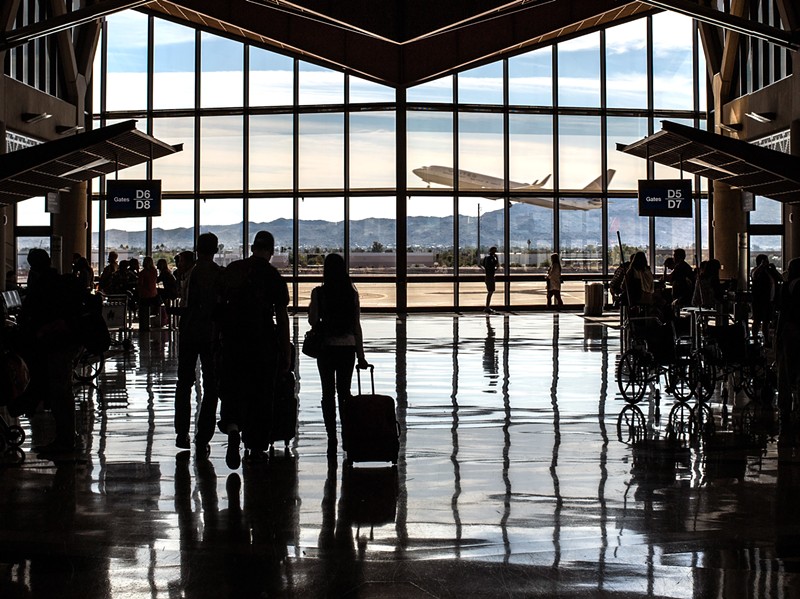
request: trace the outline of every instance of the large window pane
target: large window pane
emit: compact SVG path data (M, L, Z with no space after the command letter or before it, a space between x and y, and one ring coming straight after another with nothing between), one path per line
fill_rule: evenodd
M552 47L546 47L509 59L509 101L511 105L548 106L552 106L553 101L552 92Z
M153 242L152 255L154 259L165 258L172 266L174 256L182 251L194 249L194 201L185 199L175 200L166 199L162 201L160 217L152 217L152 228Z
M473 113L459 113L459 164L460 170L480 173L501 180L495 183L479 180L464 179L459 182L460 188L464 190L491 187L502 189L503 169L503 120L501 114Z
M609 198L608 205L608 219L609 229L608 233L609 247L609 271L621 264L619 238L621 238L624 259L628 260L634 252L639 251L649 252L649 218L638 216L638 200L634 198Z
M291 273L291 267L293 256L293 200L289 198L251 198L249 202L249 232L250 238L247 243L251 244L256 233L261 230L266 230L272 233L275 239L275 253L271 263L285 275Z
M344 165L344 117L342 113L317 114L301 115L299 127L299 184L301 189L323 188L328 189L343 189L344 177L343 169Z
M407 91L407 102L442 103L453 103L453 89L454 79L450 76L446 76L439 79L409 88Z
M504 259L504 208L502 199L495 201L483 198L463 197L458 201L460 250L459 255L459 276L472 275L483 277L483 272L478 265L492 246L497 247L501 268L496 274L501 276ZM485 284L482 280L474 282L462 282L459 286L459 303L463 306L485 306L486 293ZM492 304L503 303L504 283L497 281Z
M642 19L610 28L606 32L606 57L607 107L647 108L647 78L646 21Z
M273 189L291 190L293 183L293 115L255 115L250 117L249 154L249 190L269 190Z
M50 218L50 214L45 211L45 197L36 197L17 202L16 207L16 222L17 226L50 226L51 222Z
M154 19L154 76L153 105L155 109L186 108L193 108L195 104L195 30L160 19Z
M306 198L300 202L298 220L298 235L299 239L298 254L299 269L301 274L312 274L321 276L323 263L325 255L329 253L344 253L344 200L340 198ZM299 301L304 301L302 293Z
M242 116L214 116L201 119L201 130L200 172L201 190L221 190L241 192L243 183L243 159L242 155L243 139Z
M395 197L358 197L350 199L350 265L351 273L360 277L369 276L394 276L396 272L396 258L397 254L396 239ZM396 305L396 285L392 282L376 282L361 278L358 283L361 306L390 309Z
M600 68L599 33L593 33L558 44L558 98L559 106L569 106L600 107Z
M695 218L660 218L656 217L655 222L655 264L650 266L654 273L660 275L663 271L663 265L665 258L672 256L674 248L683 248L686 252L686 261L693 265L696 252L695 235Z
M654 109L679 109L690 110L693 106L693 73L692 22L690 18L674 12L667 11L653 15L653 73Z
M276 53L250 46L250 61L249 102L250 106L277 106L284 105L288 106L293 104L293 59Z
M118 253L119 261L128 260L135 257L140 262L146 254L146 218L118 218L106 220L106 252L113 250Z
M538 185L540 189L552 189L553 159L553 117L549 115L540 115L510 114L509 123L510 186L514 188L532 185Z
M782 236L778 235L777 236L769 235L754 235L750 237L750 269L754 268L756 258L759 254L763 254L767 255L769 262L775 265L779 270L783 270ZM733 275L727 274L728 279Z
M396 184L395 163L396 150L395 127L395 114L391 112L365 112L350 114L350 188L394 188Z
M407 158L409 171L407 182L409 188L424 188L430 184L421 178L424 173L415 174L414 170L427 166L437 166L453 169L453 117L451 113L424 112L408 112L407 117ZM443 182L435 181L434 184L452 187L452 180Z
M351 103L395 102L396 98L395 91L393 88L359 78L351 75L349 78L349 102Z
M299 101L300 105L317 104L340 104L344 102L344 74L305 62L299 61Z
M493 63L463 72L457 75L458 95L459 104L503 104L503 69L502 60Z
M201 107L205 108L222 107L238 107L243 105L243 44L207 33L201 33Z
M199 225L200 233L211 232L218 236L220 250L217 257L220 264L226 264L230 261L242 257L241 249L243 244L243 202L241 198L227 198L221 199L200 199L200 220Z
M116 110L142 110L146 108L147 98L147 63L148 17L141 13L129 10L116 13L107 17L107 29L108 35L106 109L111 111Z
M95 52L92 69L92 78L90 82L92 97L92 111L95 115L101 113L103 95L102 92L102 60L103 54L100 50L103 46L103 35L101 30L98 40L97 51Z
M423 274L452 274L453 255L453 199L449 197L410 197L407 204L408 252L408 275Z
M764 224L781 225L783 221L782 212L782 203L772 199L761 196L756 196L755 201L755 210L749 213L749 220L750 224Z
M156 138L170 144L183 144L183 150L168 156L153 161L153 177L162 180L162 191L167 192L190 191L194 190L194 117L180 117L178 118L159 118L153 120L153 131Z
M600 119L592 116L562 115L559 119L559 124L560 186L562 190L582 190L589 184L601 175L601 140Z
M512 203L509 214L511 251L513 255L510 266L512 271L523 272L544 272L545 264L553 250L553 198L537 198L537 201L550 206L533 205L526 203Z
M638 180L647 178L647 161L637 157L616 150L616 144L621 143L626 145L639 140L647 136L648 132L647 126L648 122L646 118L626 117L608 117L607 122L607 161L609 169L613 169L615 173L608 185L610 190L618 190L636 191L638 187Z
M602 229L601 210L574 210L560 209L559 213L560 235L560 255L564 274L574 274L597 273L602 271L603 262L601 233Z

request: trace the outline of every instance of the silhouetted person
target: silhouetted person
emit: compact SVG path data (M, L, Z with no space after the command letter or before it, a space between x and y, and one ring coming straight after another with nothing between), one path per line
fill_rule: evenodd
M495 275L499 267L499 260L497 256L497 248L493 246L489 248L489 253L485 256L480 265L484 272L487 292L484 311L488 313L492 312L491 305L491 299L496 288Z
M178 356L178 377L175 394L175 412L174 425L176 436L176 446L183 449L190 448L191 393L195 383L197 359L200 360L202 374L203 390L195 433L195 444L199 458L208 455L208 445L214 433L218 398L216 363L219 337L215 319L219 299L222 270L212 259L218 250L218 237L212 233L203 233L197 238L197 261L187 275L187 282L180 312Z
M289 322L287 308L289 300L288 289L282 275L269 263L274 251L274 237L268 231L259 231L254 238L251 257L233 262L224 270L222 289L222 372L220 394L222 400L220 429L228 435L226 462L233 470L240 466L240 439L252 454L267 450L276 375L287 373L290 362Z
M139 326L141 331L148 331L150 328L150 318L160 304L160 300L157 290L157 283L158 273L155 267L152 257L146 256L143 260L142 267L137 276L136 288L138 301L139 315Z
M14 290L19 290L19 286L17 282L16 271L12 269L7 271L5 277L5 290L9 291Z
M178 291L178 284L176 279L169 267L166 259L162 258L157 261L156 266L158 272L157 283L162 285L158 290L159 294L164 301L177 299L179 294Z
M98 288L101 292L108 293L112 292L113 286L113 280L115 275L119 269L118 258L118 254L114 251L110 251L108 255L108 263L104 268L98 280Z
M357 358L359 369L368 367L364 354L360 314L359 294L351 282L344 260L339 254L328 254L324 260L323 273L323 284L313 289L310 301L308 319L311 326L320 326L323 338L323 350L317 359L322 389L321 405L328 441L328 454L335 454L337 447L336 418L336 396L338 395L339 416L342 422L346 403L350 396L353 369Z
M789 426L792 414L797 408L793 403L798 400L798 383L800 383L800 371L797 367L797 358L800 354L800 258L794 258L789 262L786 273L786 282L782 285L779 303L779 314L775 338L776 360L778 368L778 401L781 418L782 435Z
M83 288L91 290L94 288L94 272L87 259L83 256L77 255L77 257L73 263L73 274Z
M20 321L21 342L23 346L23 357L30 368L31 380L21 405L13 411L32 413L38 403L42 402L51 409L55 422L55 439L49 445L37 448L39 452L48 453L70 452L76 448L75 411L72 378L73 361L80 348L78 337L77 320L81 312L84 292L75 278L69 275L61 277L51 265L50 257L44 249L34 248L28 253L28 261L31 268L27 292L21 308Z
M711 309L716 309L723 299L723 292L719 276L721 268L720 262L716 259L701 263L697 277L692 302L693 306Z
M654 281L653 274L649 267L645 253L641 251L637 251L634 255L625 277L624 288L630 308L636 307L645 312L654 305Z
M624 292L624 283L628 268L629 268L631 259L623 261L615 270L609 283L609 289L614 300L614 306L617 307L627 304L627 298Z
M754 335L761 329L765 345L769 344L770 336L769 331L774 312L777 287L777 283L773 277L767 255L759 254L756 258L756 265L751 273L752 313L752 328Z
M692 299L694 291L695 281L695 276L692 267L685 261L686 255L685 251L681 248L676 248L673 252L674 265L671 272L665 277L666 281L672 284L672 301L674 309L679 310L680 308L692 305Z
M554 252L550 258L550 264L546 276L547 298L547 306L551 307L554 301L557 307L563 306L563 301L561 297L561 289L562 267L559 255Z

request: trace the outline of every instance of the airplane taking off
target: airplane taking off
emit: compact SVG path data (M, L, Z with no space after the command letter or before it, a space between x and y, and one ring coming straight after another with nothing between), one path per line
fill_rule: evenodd
M459 190L502 190L505 182L500 178L464 170L458 170ZM413 169L413 173L428 184L435 183L451 187L453 186L453 168L433 165ZM567 210L587 210L601 208L603 201L599 198L559 198L559 208ZM543 179L528 183L509 181L509 191L534 191L542 189L550 178L549 174ZM554 201L549 198L512 196L510 200L545 207L552 207ZM597 192L602 191L602 175L580 190L567 190L571 191L582 191ZM609 184L616 171L612 169L606 171ZM495 200L501 198L485 196L489 199Z

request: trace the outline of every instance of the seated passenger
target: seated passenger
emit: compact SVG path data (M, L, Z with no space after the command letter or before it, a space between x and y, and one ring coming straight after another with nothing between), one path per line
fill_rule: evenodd
M719 309L723 300L723 291L719 276L721 268L720 262L716 259L712 259L701 263L695 286L692 300L692 304L697 307L712 309Z

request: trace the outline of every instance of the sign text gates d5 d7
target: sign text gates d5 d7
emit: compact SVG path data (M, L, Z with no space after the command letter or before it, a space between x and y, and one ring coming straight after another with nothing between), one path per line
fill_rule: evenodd
M691 179L665 179L661 180L639 180L638 184L639 216L676 217L692 217L693 210L692 183Z

